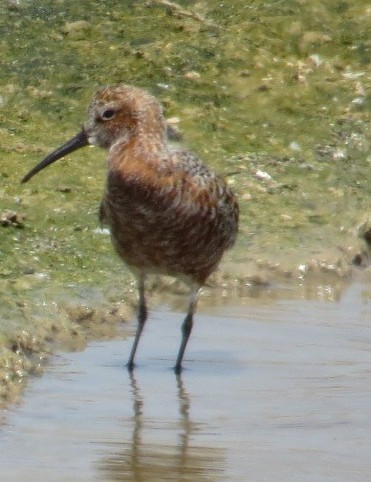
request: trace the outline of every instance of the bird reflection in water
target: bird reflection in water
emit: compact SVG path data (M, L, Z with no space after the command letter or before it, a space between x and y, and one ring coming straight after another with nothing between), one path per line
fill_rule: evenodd
M145 403L137 380L133 371L130 375L131 390L133 399L132 436L130 441L125 440L119 445L116 453L107 456L99 461L99 470L104 473L105 480L113 480L143 482L162 482L166 480L170 481L195 482L223 480L224 453L221 449L197 445L197 434L202 435L202 431L205 425L192 421L190 414L191 404L191 399L185 388L181 375L176 376L177 390L177 401L179 405L179 416L174 422L164 409L166 420L162 417L158 419L145 415Z

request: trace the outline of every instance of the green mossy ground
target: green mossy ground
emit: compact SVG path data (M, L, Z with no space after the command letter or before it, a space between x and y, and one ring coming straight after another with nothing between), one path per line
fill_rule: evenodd
M19 183L22 176L47 153L79 131L90 96L100 85L123 82L147 88L163 102L167 117L175 119L187 145L216 170L225 175L240 197L241 229L238 245L222 267L228 279L267 280L271 269L296 279L308 272L324 269L339 275L349 274L350 263L367 264L367 243L363 238L370 228L370 172L371 41L370 32L371 9L368 1L272 1L197 2L182 1L174 9L155 1L124 2L110 1L76 2L71 0L19 2L9 0L0 4L0 244L0 362L4 397L9 396L9 387L17 385L25 373L42 362L54 338L62 336L81 339L85 337L84 321L93 321L98 325L115 318L117 302L131 304L135 293L131 276L114 255L108 236L97 231L97 211L105 177L105 152L87 148L54 165L24 186Z

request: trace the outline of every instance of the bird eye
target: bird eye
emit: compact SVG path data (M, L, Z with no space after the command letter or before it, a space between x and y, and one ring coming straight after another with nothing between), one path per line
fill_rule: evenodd
M102 117L103 120L108 120L112 119L115 115L115 113L116 113L114 109L108 109L103 112L101 117Z

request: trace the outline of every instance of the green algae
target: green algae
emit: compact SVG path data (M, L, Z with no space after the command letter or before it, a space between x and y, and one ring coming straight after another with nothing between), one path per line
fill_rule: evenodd
M12 225L0 226L1 347L0 364L6 366L7 355L22 352L19 361L29 368L30 353L48 353L50 341L61 334L51 326L65 326L64 333L77 333L69 306L81 305L100 312L93 319L104 320L118 301L131 304L135 293L130 274L114 255L108 235L97 230L97 212L105 177L105 153L94 148L80 151L61 161L22 187L19 182L23 175L46 154L79 131L90 96L102 84L124 82L147 88L162 100L167 117L177 117L185 142L216 170L225 175L240 197L241 227L238 244L223 266L226 277L243 284L251 279L269 279L272 269L299 280L309 271L324 270L343 275L348 273L351 260L363 265L367 257L367 243L358 235L357 226L370 226L370 121L371 48L369 30L371 11L368 1L292 1L216 2L179 2L180 9L172 9L154 1L58 2L3 2L0 6L0 212L14 212L24 217L23 227ZM27 341L14 351L14 341L22 334ZM9 376L21 379L24 371L11 368ZM184 16L182 9L197 15Z

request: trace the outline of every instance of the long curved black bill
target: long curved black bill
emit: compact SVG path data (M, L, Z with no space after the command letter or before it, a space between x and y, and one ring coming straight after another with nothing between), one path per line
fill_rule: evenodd
M49 155L26 174L20 182L25 183L28 181L36 174L45 168L59 159L76 150L89 144L88 139L86 132L83 130L74 137L68 141Z

